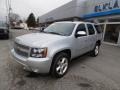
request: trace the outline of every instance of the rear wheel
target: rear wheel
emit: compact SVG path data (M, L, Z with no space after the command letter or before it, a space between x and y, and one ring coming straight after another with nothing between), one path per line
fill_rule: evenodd
M51 71L51 75L56 78L60 78L64 76L67 72L69 67L69 56L65 53L58 53L60 54L56 55L54 59L52 60L54 60L52 66Z
M99 48L100 48L99 44L96 44L93 51L91 52L91 56L95 56L93 57L98 56L99 52Z

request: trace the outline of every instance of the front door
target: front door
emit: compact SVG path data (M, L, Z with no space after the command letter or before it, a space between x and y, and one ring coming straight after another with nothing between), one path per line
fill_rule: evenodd
M87 35L87 31L85 25L86 24L82 24L78 25L78 26L75 33L76 35L78 31L85 31L86 33L86 35L85 36L81 36L74 39L75 52L75 56L78 56L87 52L88 48L87 41L88 43L87 39L88 41L87 37L88 39Z

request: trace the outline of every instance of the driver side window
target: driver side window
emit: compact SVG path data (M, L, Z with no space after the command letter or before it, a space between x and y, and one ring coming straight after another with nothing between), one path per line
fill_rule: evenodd
M77 32L82 31L86 32L87 33L86 29L85 24L82 24L78 25L78 26L76 30L76 35L77 33ZM86 35L87 37L87 34Z

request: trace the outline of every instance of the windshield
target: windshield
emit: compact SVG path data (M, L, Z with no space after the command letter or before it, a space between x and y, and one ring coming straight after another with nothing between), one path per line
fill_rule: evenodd
M56 23L52 24L43 31L43 32L47 33L56 34L64 36L70 36L72 33L75 26L75 24L73 23Z

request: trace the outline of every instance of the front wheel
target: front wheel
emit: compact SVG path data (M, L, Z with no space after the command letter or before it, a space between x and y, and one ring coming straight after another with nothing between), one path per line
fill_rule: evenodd
M98 56L99 52L99 48L100 48L99 44L96 44L92 52L91 51L91 56L95 56L94 57Z
M67 72L69 67L69 56L65 53L58 53L60 54L56 55L54 59L52 60L54 60L52 66L51 71L51 75L56 78L60 78L64 76Z

